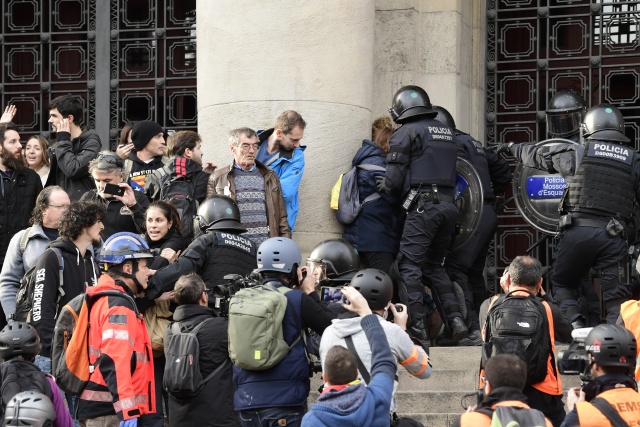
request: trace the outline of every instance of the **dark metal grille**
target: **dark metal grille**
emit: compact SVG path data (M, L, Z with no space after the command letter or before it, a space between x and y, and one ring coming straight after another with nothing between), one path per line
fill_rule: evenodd
M580 92L589 105L608 103L618 106L625 117L627 135L634 141L637 149L640 144L640 19L639 1L586 0L487 0L486 143L540 141L546 139L545 109L549 100L557 90L571 88ZM509 203L501 216L497 237L487 262L488 279L494 283L496 268L501 269L515 256L523 253L541 237L540 233L527 225L517 211L514 203ZM551 245L540 245L532 254L544 261L549 261Z
M48 105L51 98L68 93L79 95L85 102L85 124L98 132L106 145L115 146L121 128L127 120L155 120L167 129L197 129L195 42L195 16L196 0L4 0L2 4L2 18L0 28L3 64L0 74L0 101L3 109L9 103L17 104L18 113L14 120L25 139L34 134L49 136Z

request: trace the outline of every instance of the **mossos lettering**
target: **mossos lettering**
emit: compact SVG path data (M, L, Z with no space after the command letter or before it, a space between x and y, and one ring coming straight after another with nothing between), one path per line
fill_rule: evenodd
M542 175L536 175L528 178L527 181L527 192L530 199L541 199L560 198L562 195L566 186L566 181L562 176L556 175L540 176Z

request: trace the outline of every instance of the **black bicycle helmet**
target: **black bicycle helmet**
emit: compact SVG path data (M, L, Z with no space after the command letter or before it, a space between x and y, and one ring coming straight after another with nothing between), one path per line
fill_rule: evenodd
M380 310L384 309L392 298L393 294L393 284L391 279L387 273L377 269L369 268L357 272L351 280L350 286L358 290L367 301L371 310Z
M36 356L40 350L40 339L35 329L29 324L25 322L15 321L10 321L0 332L0 358L5 360L13 358L20 355L25 356L28 358Z
M631 370L635 368L636 364L637 341L631 332L621 325L602 324L595 327L590 331L585 340L585 349L593 358L594 363L604 367L611 367L616 366L627 367Z

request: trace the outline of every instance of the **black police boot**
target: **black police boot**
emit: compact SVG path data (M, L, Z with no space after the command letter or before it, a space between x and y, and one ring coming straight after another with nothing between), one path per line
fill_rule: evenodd
M448 324L451 334L451 338L457 341L467 336L469 332L467 327L464 321L461 317L456 317L451 318L448 322Z
M425 328L424 319L424 310L417 310L414 308L412 308L410 320L410 324L408 326L406 331L415 343L421 345L427 354L429 354L430 340Z

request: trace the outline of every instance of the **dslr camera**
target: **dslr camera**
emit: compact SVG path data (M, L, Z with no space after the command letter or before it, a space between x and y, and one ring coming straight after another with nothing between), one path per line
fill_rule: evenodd
M221 285L217 285L211 288L207 288L207 292L210 296L209 305L219 317L228 317L229 302L232 296L241 289L259 285L261 281L260 275L257 271L253 271L246 276L244 276L237 274L229 274L222 277L229 283Z
M572 331L572 336L573 340L568 349L559 352L558 357L557 364L560 374L567 375L579 375L583 384L592 380L589 367L590 363L590 358L585 347L585 341L588 334L594 328L580 328Z

